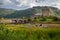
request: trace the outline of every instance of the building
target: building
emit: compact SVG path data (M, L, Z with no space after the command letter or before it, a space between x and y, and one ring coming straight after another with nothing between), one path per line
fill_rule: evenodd
M5 20L0 20L0 23L5 23L16 24L23 24L24 22L24 24L27 23L28 23L28 19L3 19Z
M33 15L35 16L33 17L37 17L37 18L42 16L41 13L37 13Z
M28 23L28 20L26 19L15 19L11 20L13 22L11 23L18 24L23 24Z
M42 10L42 16L50 16L50 12L48 7L43 7Z
M46 17L44 16L49 17L50 15L50 9L47 7L42 7L42 8L41 12L38 12L34 14L34 17Z

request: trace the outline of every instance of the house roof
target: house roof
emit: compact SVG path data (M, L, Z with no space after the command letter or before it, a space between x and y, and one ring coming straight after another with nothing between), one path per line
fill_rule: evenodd
M42 15L40 13L36 13L35 15Z

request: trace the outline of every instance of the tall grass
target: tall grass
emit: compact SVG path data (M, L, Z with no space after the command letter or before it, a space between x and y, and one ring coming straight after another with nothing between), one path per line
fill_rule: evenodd
M18 27L15 29L10 29L5 26L7 25L1 25L0 23L0 40L60 40L60 29L54 29L50 28L52 29L39 28L23 28L25 27L21 28L23 27ZM15 25L15 27L16 27L16 26Z

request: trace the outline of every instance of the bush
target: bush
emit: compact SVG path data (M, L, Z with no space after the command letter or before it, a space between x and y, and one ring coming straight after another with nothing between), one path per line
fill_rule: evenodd
M42 21L47 21L47 18L45 17L43 17L38 20Z
M55 18L54 16L53 21L60 21L60 18L56 17Z

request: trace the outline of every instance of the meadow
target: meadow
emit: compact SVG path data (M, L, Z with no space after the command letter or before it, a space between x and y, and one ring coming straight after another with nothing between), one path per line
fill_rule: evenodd
M16 25L18 24L0 24L0 40L60 40L60 28L41 28L33 26L31 27L27 27L24 25L20 24ZM24 28L24 26L25 26L25 27Z

